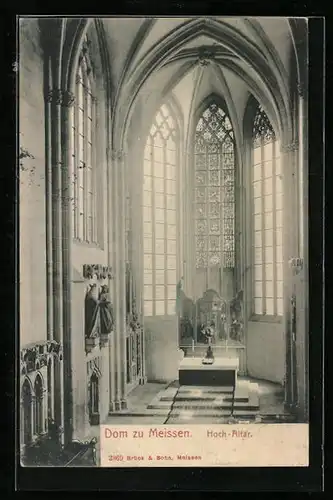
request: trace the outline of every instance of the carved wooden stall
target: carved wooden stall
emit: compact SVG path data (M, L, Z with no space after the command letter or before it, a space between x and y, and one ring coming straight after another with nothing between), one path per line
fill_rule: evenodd
M35 456L38 457L42 451L46 449L50 451L48 444L52 435L53 426L57 429L57 434L59 438L55 444L56 447L60 449L60 435L62 431L58 424L59 416L59 409L55 407L55 389L53 381L54 377L54 372L57 364L62 362L63 353L61 344L55 340L50 340L42 342L36 343L22 347L20 355L21 396L20 407L20 428L21 458L24 463L29 464L33 462Z

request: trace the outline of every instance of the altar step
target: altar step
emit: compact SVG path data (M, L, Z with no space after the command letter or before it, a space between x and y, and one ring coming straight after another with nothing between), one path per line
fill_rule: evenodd
M231 415L231 408L191 408L193 409L185 408L173 408L171 412L170 417L175 417L179 418L192 420L197 418L224 417ZM246 407L242 408L234 408L233 415L236 417L255 417L258 413L258 408L253 408Z
M178 398L173 404L173 409L188 410L198 410L202 409L221 410L228 410L232 408L232 402L226 402L218 399L212 402L206 401L178 401ZM258 410L260 406L250 406L247 400L244 402L236 401L234 403L234 410ZM171 401L160 401L155 402L148 405L148 409L161 409L170 408L172 403Z
M232 387L202 387L192 386L170 387L165 390L158 393L148 406L147 410L159 411L164 410L172 410L171 416L192 419L211 417L223 417L230 414L232 410L235 416L249 416L256 415L259 410L259 401L257 384L246 383L238 383L233 400Z
M197 402L210 402L214 403L219 398L218 394L217 396L209 396L202 395L204 396L188 396L190 397L182 396L177 396L177 402L188 402L192 403ZM239 402L246 403L248 402L248 398L244 397L235 397L233 402ZM222 398L223 402L227 403L232 402L232 396L231 394L227 396L229 397L223 396L221 394L220 398ZM169 396L165 397L161 396L160 401L173 401L173 398Z
M193 386L188 386L184 385L179 388L179 393L204 394L210 394L221 393L228 394L233 392L233 387L225 386L199 386L201 387ZM237 390L241 390L241 389L245 390L245 386L237 386ZM170 391L175 389L173 388L166 388L165 392L170 390Z
M210 425L214 423L226 423L231 417L239 421L251 423L251 422L255 423L258 413L259 412L251 412L247 413L235 411L231 416L230 412L211 413L201 414L196 412L194 413L176 413L172 412L167 418L167 425L188 422L192 424L201 424Z

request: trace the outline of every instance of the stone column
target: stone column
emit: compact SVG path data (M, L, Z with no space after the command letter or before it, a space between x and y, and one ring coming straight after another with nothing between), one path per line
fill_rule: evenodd
M130 194L132 201L130 214L132 231L131 254L132 258L131 260L133 272L135 280L135 289L137 313L142 327L140 335L140 374L139 383L143 384L147 381L146 376L145 362L144 315L144 306L143 287L144 281L143 258L143 247L144 249L143 234L144 230L143 223L143 154L141 142L139 141L130 147L128 154L128 181L130 184Z
M252 186L252 140L248 140L244 142L243 173L242 177L243 193L242 225L241 227L242 235L242 246L244 262L243 269L243 279L242 279L244 290L244 340L247 350L248 340L248 327L250 318L253 312L253 293L254 271L252 251L253 238L252 234L254 223L252 212L252 198L251 194ZM248 356L246 351L246 372L247 370Z
M62 141L62 241L62 259L63 271L62 276L63 298L63 341L64 363L64 388L65 392L64 411L65 420L64 433L64 438L66 443L71 443L73 436L73 413L74 409L73 398L73 385L72 324L71 311L72 313L72 285L73 281L72 260L72 216L71 212L72 208L71 193L72 183L71 162L72 146L70 142L72 123L70 111L75 101L75 97L73 93L65 89L62 93L61 137Z
M54 396L55 392L54 371L54 360L53 353L48 360L47 371L47 376L48 394L47 415L47 417L50 417L54 419Z
M51 341L54 337L54 322L53 309L54 305L53 288L53 244L52 237L53 211L52 161L52 97L48 93L52 83L51 78L51 58L49 57L46 62L46 70L47 76L45 84L45 91L46 95L45 104L45 158L46 162L45 169L45 210L46 222L45 226L46 230L46 264L47 274L46 278L47 286L47 340ZM48 363L47 372L47 382L50 394L48 396L47 415L54 419L55 417L54 403L55 389L53 362L52 354Z
M46 257L47 279L47 339L52 340L54 335L53 312L53 270L52 225L52 202L53 198L52 193L52 103L51 105L52 99L46 97L45 102L45 154L46 158L45 175L45 195L46 235ZM51 63L50 58L46 61L47 69L47 75L48 79L46 92L51 84Z
M42 398L42 419L41 417L42 423L42 434L44 434L46 433L48 428L47 419L47 408L48 404L47 397L47 389L45 388L43 389Z
M35 394L32 394L31 399L31 431L32 441L34 441L36 436L36 398Z
M307 204L308 198L308 138L307 93L304 85L298 85L298 135L299 143L298 166L298 189L299 193L298 206L299 219L298 222L298 252L294 257L299 257L301 266L302 266L297 277L297 299L298 303L297 312L297 330L296 347L299 358L298 369L298 377L301 382L298 395L298 400L300 416L302 418L308 419L308 375L309 328L308 317L308 289L309 285L308 268L308 208Z
M118 151L119 188L118 193L120 197L119 238L119 258L118 263L119 267L120 289L120 295L121 299L120 304L120 314L121 326L119 339L120 343L120 363L119 367L121 374L121 384L120 401L121 409L125 409L127 406L126 393L126 254L125 256L126 246L125 240L126 236L125 218L126 214L126 167L125 163L126 159L123 151Z
M284 289L284 305L283 328L285 337L286 355L286 373L285 396L285 403L292 406L296 389L294 386L293 380L295 367L292 359L295 346L291 333L291 300L294 293L294 278L289 263L291 259L297 251L297 194L298 190L296 173L297 171L297 163L298 143L295 141L288 144L284 144L281 149L281 160L283 180L283 263Z
M60 89L55 88L50 90L47 100L50 104L51 114L52 118L51 123L51 151L52 173L52 244L53 266L52 283L53 287L52 291L53 299L53 325L54 339L63 346L63 284L62 275L63 271L62 252L62 159L61 136L61 115L62 93ZM55 421L57 426L64 428L64 383L63 362L58 361L55 371ZM61 438L62 444L64 443L62 434Z
M116 322L115 327L115 331L116 373L115 402L115 410L126 408L126 323L125 310L126 306L125 291L126 286L125 281L125 216L125 200L124 177L124 156L122 151L116 150L112 151L114 187L113 185L115 237L115 277L114 281L115 285L115 316Z
M120 308L121 296L119 279L120 271L118 263L119 257L119 221L120 215L119 198L119 173L117 153L116 151L112 151L113 175L113 208L114 224L115 228L114 232L115 236L114 243L114 267L115 271L114 288L114 292L115 302L114 306L115 312L115 333L114 337L115 349L115 387L114 406L115 410L120 410L121 379L121 373L119 368L121 355L120 346L121 317Z
M108 248L108 265L115 271L117 267L116 264L116 255L115 251L117 242L117 237L115 232L117 221L115 212L116 208L115 195L116 195L115 182L115 166L112 155L111 149L107 147L107 226ZM117 326L115 321L114 329L110 336L108 348L109 352L109 412L115 411L116 389L116 336ZM117 295L116 279L108 280L112 304L114 311L115 320L116 322L118 313L116 309Z

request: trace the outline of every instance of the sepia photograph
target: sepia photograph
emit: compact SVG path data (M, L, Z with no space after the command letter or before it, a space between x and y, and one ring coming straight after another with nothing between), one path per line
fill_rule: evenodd
M18 106L20 291L19 361L20 463L26 467L72 467L280 465L308 465L309 384L308 127L308 19L284 17L25 17L18 17Z

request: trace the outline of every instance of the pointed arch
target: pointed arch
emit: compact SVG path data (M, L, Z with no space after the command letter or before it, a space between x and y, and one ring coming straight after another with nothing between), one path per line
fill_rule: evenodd
M44 413L43 409L44 389L44 383L42 375L38 372L37 372L34 383L34 393L35 397L34 414L34 428L35 434L39 435L43 432L44 428Z
M31 397L33 394L33 386L29 377L27 376L25 376L21 385L21 396L24 394L31 394Z
M66 35L62 60L62 73L61 78L62 84L62 88L68 89L71 92L75 92L75 85L77 69L83 41L93 20L89 18L83 18L76 20L70 20L66 30Z
M197 104L195 109L193 111L193 118L191 134L193 138L193 134L194 135L198 120L200 119L204 111L210 107L210 105L214 104L221 108L228 117L230 121L229 111L227 106L226 99L220 94L214 92L205 97L201 102ZM232 140L235 140L234 136Z
M144 314L148 316L175 315L177 274L179 266L178 258L179 252L179 225L177 219L179 176L178 166L180 153L179 146L179 130L173 108L176 104L174 100L172 104L165 102L160 106L155 115L150 128L145 145L143 165L143 233L144 301Z
M32 406L33 398L33 388L30 379L27 377L25 377L22 384L21 389L21 441L25 446L31 442L33 435L33 428L32 430L33 418Z
M115 112L114 137L122 143L124 139L129 117L134 102L143 84L157 68L161 66L174 51L178 50L185 44L202 34L209 36L220 43L255 70L263 91L272 101L279 125L279 131L289 139L287 135L291 129L292 119L288 103L288 97L280 87L274 70L257 47L256 47L237 30L226 23L203 19L199 19L185 24L177 29L171 36L167 36L148 54L139 63L133 70L132 80L133 84L128 89L120 98Z
M251 229L249 237L251 249L249 255L251 273L249 274L251 281L249 285L252 302L251 314L255 316L278 317L283 315L283 193L282 172L279 142L274 129L265 111L258 101L251 94L247 104L244 117L244 132L246 156L247 184L250 194L249 198L248 211L250 218L248 225Z
M192 132L192 144L194 156L194 192L195 214L194 218L195 228L195 267L208 270L210 267L235 268L235 183L236 173L235 136L225 99L221 96L212 94L202 101L196 111L193 123L195 128Z
M93 369L89 379L88 388L88 408L90 424L93 425L99 424L100 412L100 374L97 369Z

